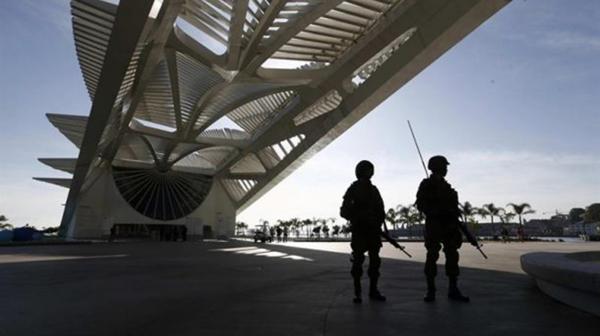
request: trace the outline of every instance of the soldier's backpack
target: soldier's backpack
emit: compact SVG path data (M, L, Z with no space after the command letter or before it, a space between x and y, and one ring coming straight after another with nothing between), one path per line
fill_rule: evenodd
M352 201L345 199L344 200L341 207L340 208L340 216L345 219L349 221L351 220L353 211L352 207L353 203Z
M345 219L349 221L351 221L355 212L354 205L354 201L353 197L350 197L350 195L354 186L354 184L352 184L348 189L345 194L343 198L343 202L341 207L340 208L340 216Z

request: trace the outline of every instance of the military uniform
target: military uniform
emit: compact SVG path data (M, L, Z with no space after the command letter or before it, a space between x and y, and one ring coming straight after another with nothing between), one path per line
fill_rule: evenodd
M367 273L370 280L370 287L369 296L373 299L382 301L386 299L379 292L377 288L377 283L380 275L379 270L381 263L379 252L382 246L381 237L381 226L385 219L385 213L383 201L378 190L371 182L369 178L359 177L347 190L343 198L343 202L341 210L341 216L349 220L351 225L350 229L352 234L351 242L352 254L352 263L351 274L354 280L355 296L355 302L360 302L361 290L360 280L363 273L363 265L365 258L365 252L367 252L369 257L369 265Z
M423 180L418 188L416 205L420 212L424 213L426 217L425 230L425 246L427 250L427 255L424 270L427 282L427 292L424 299L427 303L435 300L435 277L437 273L437 267L436 263L439 257L439 252L443 244L443 250L446 257L445 270L449 280L448 298L468 303L469 299L458 290L457 281L459 273L459 255L458 250L462 244L462 236L459 224L460 213L457 193L445 179L449 163L444 156L433 156L428 163L428 167L432 172L432 176Z
M427 256L425 266L425 273L427 277L435 277L437 274L437 268L436 263L439 257L439 252L442 245L446 258L445 270L448 277L456 277L460 274L458 265L459 257L458 250L462 244L462 235L459 229L458 224L460 213L458 206L458 194L444 178L435 175L422 181L417 194L417 208L426 215L425 240L425 246L427 250Z

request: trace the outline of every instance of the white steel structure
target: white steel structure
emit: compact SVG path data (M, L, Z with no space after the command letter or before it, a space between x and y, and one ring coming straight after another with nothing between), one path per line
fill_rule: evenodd
M70 188L60 230L68 237L95 237L107 234L114 223L186 225L191 234L201 234L203 226L210 225L217 235L232 235L236 215L350 127L506 4L509 0L166 0L121 0L118 6L97 0L75 0L71 2L74 38L80 66L92 103L89 117L49 114L49 121L81 150L77 159L40 159L45 165L74 174L72 179L42 178L37 179ZM224 117L238 126L233 129L216 127Z

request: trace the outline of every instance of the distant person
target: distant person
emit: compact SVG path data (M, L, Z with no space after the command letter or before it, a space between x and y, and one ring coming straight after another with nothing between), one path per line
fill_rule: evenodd
M276 236L276 231L274 227L270 227L269 229L269 233L271 237L271 241L273 241L273 240Z
M287 242L288 240L289 230L287 226L285 228L284 226L283 233L283 242Z
M345 193L340 211L341 216L351 222L351 230L352 266L351 271L354 287L354 303L362 303L361 290L361 278L363 271L362 265L365 259L364 253L368 252L369 260L368 274L370 281L369 298L376 301L385 301L386 299L378 289L379 270L381 263L379 252L382 246L381 239L381 226L384 222L385 216L384 204L378 189L371 182L371 178L374 174L374 167L371 162L364 160L358 163L355 169L357 180L352 183Z
M277 238L277 242L281 242L283 230L282 229L280 226L277 226L276 231Z
M504 243L507 243L509 240L509 233L508 231L504 226L501 231L502 239Z
M459 275L459 255L458 250L462 244L462 235L459 228L459 219L461 214L458 205L458 194L445 179L449 163L444 156L432 156L428 162L428 168L433 174L421 182L417 194L416 207L426 216L425 231L425 246L427 250L427 255L424 269L427 283L427 291L424 297L424 301L429 302L435 301L436 288L435 283L435 278L437 274L437 267L436 263L439 257L439 252L442 245L446 259L445 270L449 280L448 299L469 303L469 298L461 293L457 285L457 279ZM470 243L477 245L476 241Z

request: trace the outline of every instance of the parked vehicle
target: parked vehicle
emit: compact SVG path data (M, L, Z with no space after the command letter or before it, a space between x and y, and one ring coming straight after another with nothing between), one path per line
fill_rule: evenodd
M268 242L272 242L273 239L272 236L264 232L260 231L255 231L254 237L253 238L255 243L257 243L259 241L262 243Z

